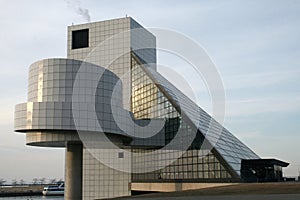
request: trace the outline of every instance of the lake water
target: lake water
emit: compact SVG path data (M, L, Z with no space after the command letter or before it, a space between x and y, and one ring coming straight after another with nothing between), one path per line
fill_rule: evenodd
M62 200L65 198L62 196L54 196L50 197L52 196L47 197L43 196L21 196L19 197L0 197L0 200Z

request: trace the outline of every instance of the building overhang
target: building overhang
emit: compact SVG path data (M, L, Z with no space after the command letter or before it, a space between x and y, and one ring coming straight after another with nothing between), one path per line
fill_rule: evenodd
M243 159L242 162L243 164L254 165L275 165L283 167L287 167L289 164L289 163L276 159Z

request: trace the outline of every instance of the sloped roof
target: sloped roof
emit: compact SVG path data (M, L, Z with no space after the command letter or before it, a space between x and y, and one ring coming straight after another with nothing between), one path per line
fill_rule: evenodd
M241 159L259 159L260 157L256 154L225 128L189 98L185 95L158 72L148 67L142 66L142 68L152 80L159 89L173 105L181 115L185 115L189 120L201 133L205 137L206 141L212 145L215 151L226 163L226 165L230 167L231 171L235 173L235 175L239 177L240 175Z

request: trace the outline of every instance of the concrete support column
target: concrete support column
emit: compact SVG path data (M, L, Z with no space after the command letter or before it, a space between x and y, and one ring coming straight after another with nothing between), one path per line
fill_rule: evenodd
M82 162L83 149L82 144L75 144L69 143L67 144L66 153L66 158L65 183L66 181L65 188L65 199L68 200L82 200L82 166L83 160Z

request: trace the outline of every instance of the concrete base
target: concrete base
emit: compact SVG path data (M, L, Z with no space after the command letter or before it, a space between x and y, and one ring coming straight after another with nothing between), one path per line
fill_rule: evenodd
M68 200L82 200L82 156L83 148L82 144L75 144L69 143L67 144L66 153L66 163L65 180L66 184L65 191L65 199Z
M131 183L131 190L136 191L144 191L163 192L171 192L180 191L191 190L208 188L224 186L232 185L235 183Z

